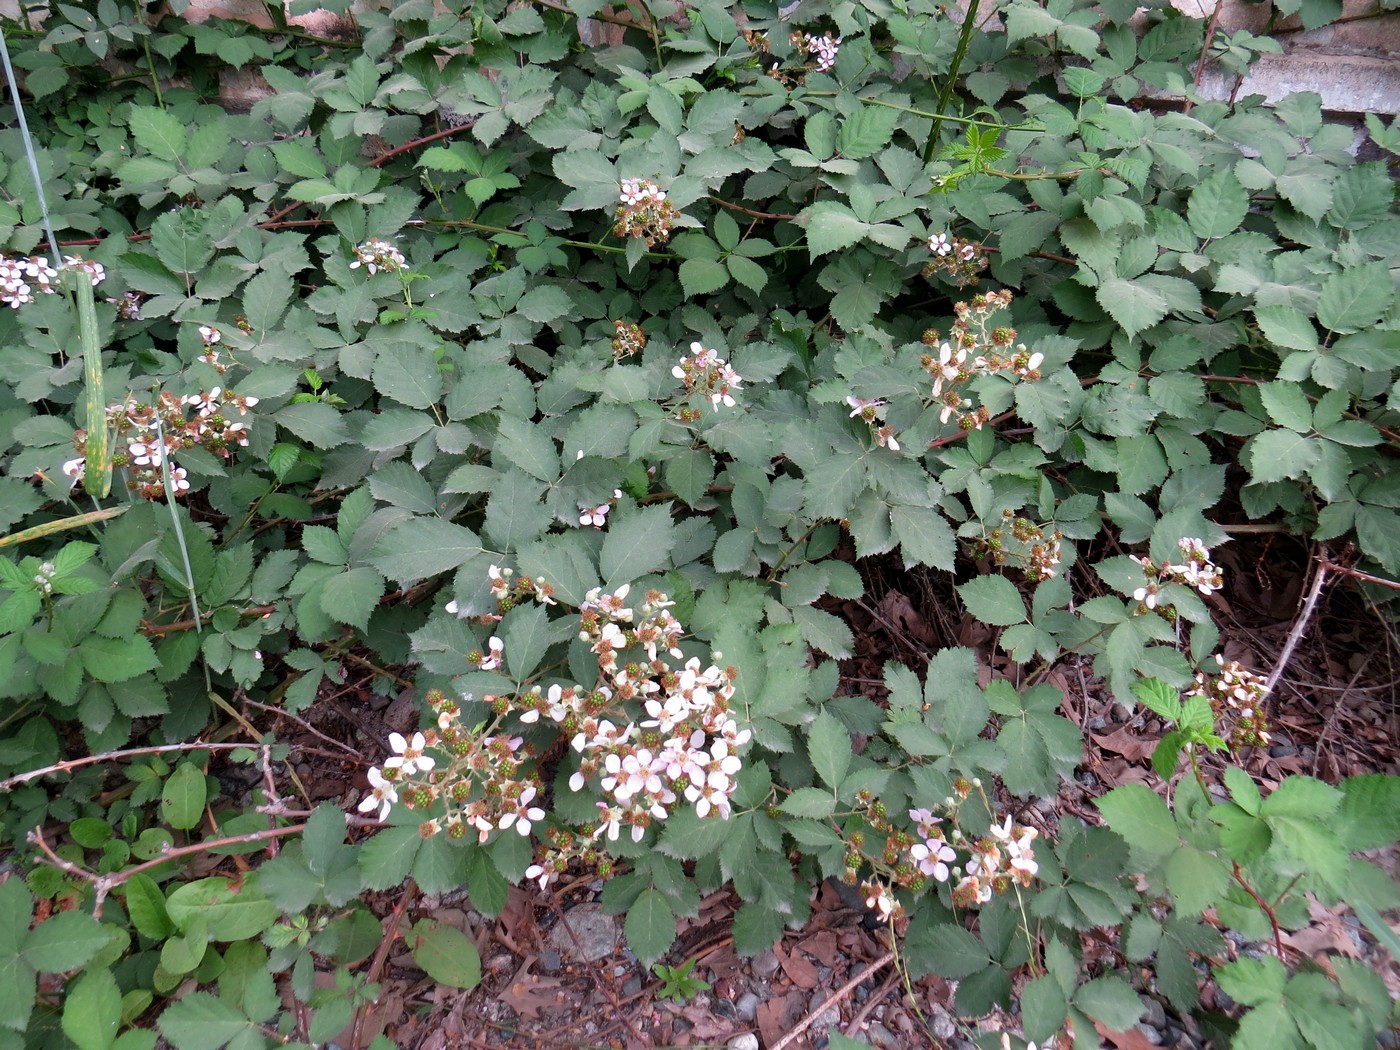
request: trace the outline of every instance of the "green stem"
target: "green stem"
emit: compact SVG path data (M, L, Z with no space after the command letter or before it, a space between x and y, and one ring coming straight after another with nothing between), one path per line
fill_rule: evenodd
M161 87L154 64L148 37L143 35L142 43L157 104L160 108L165 109Z
M961 65L966 55L972 34L975 27L980 0L970 0L964 17L958 42L947 75L938 95L937 107L938 113L933 116L933 124L924 148L923 158L925 165L932 160L945 112L950 103Z

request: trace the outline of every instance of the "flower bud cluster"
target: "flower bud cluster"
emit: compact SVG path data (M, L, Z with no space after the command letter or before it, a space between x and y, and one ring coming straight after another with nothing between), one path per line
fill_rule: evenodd
M621 362L624 358L638 354L647 345L647 336L641 326L619 320L614 322L616 335L611 342L611 346L615 362Z
M941 273L946 274L954 279L960 288L977 283L981 271L987 267L989 261L981 246L942 231L931 234L927 245L932 257L925 265L923 271L925 278Z
M923 342L932 352L922 356L921 364L933 378L931 396L934 402L941 405L940 422L945 424L955 416L960 429L967 430L979 429L991 416L985 406L975 406L964 388L973 378L1005 373L1026 381L1041 379L1040 367L1044 360L1042 353L1029 351L1025 345L1016 342L1016 329L991 324L992 316L1009 308L1013 297L1008 290L975 295L971 302L955 303L955 321L947 341L942 340L939 332L930 328L923 334Z
M599 795L597 820L576 832L551 826L543 833L551 848L526 874L544 886L575 858L604 867L606 842L618 840L624 825L635 842L684 800L700 815L727 818L742 763L738 753L752 735L729 714L735 671L685 658L679 644L685 630L669 611L673 604L662 592L649 591L639 609L628 603L629 585L610 592L594 588L580 605L580 638L597 658L598 678L592 688L560 683L533 687L514 696L483 696L494 717L491 725L469 730L461 723L461 705L436 690L427 696L437 724L409 738L392 734L390 758L369 773L370 793L359 803L362 812L377 812L383 821L396 805L432 812L421 826L424 836L445 832L456 840L473 833L483 843L493 832L510 828L527 837L545 817L533 746L505 726L554 726L581 759L567 786L576 793L591 785ZM523 599L555 604L549 585L492 565L489 571L491 589L503 613ZM492 637L488 655L473 654L482 669L499 667L506 645Z
M1046 526L1037 525L1007 509L1004 513L1002 525L993 529L977 542L976 551L979 556L988 557L999 566L1012 562L1020 562L1031 579L1037 583L1056 576L1062 560L1062 534L1057 530L1051 530L1047 535Z
M655 182L647 178L628 178L621 181L619 194L620 204L614 216L614 234L619 237L643 238L648 248L668 242L673 227L680 214Z
M145 499L154 500L165 496L165 473L168 469L172 490L177 497L191 488L186 469L171 464L170 457L197 446L230 460L233 449L249 445L248 424L231 418L235 411L242 418L260 399L216 387L198 394L180 397L163 390L153 404L137 401L133 394L106 409L106 424L116 435L111 466L126 471L128 488ZM76 481L84 477L87 431L77 430L73 441L80 456L64 463L63 473ZM186 414L192 407L193 419Z
M49 560L40 564L32 581L40 593L46 597L52 597L54 590L53 581L57 573L55 564Z
M0 304L16 309L35 301L38 294L54 294L58 289L59 272L42 256L14 257L0 254ZM105 278L105 269L102 264L75 256L65 256L64 270L84 275L94 288Z
M374 276L378 271L395 272L406 266L406 260L402 253L390 242L375 237L354 248L355 259L348 265L350 269L364 268L369 275Z
M1154 610L1161 601L1161 587L1167 584L1180 584L1195 589L1206 597L1223 587L1223 573L1210 559L1209 550L1199 538L1184 537L1178 541L1178 547L1184 560L1182 565L1165 562L1159 565L1147 557L1130 556L1142 569L1145 579L1144 586L1134 589L1132 597L1148 610Z
M1187 698L1201 697L1209 702L1217 720L1217 727L1232 748L1251 746L1267 746L1271 741L1268 722L1262 710L1267 691L1267 678L1250 671L1235 661L1227 661L1218 653L1214 658L1220 670L1213 674L1197 672L1194 686L1183 695Z
M713 409L717 411L720 406L733 407L737 404L732 392L740 389L742 380L736 371L712 349L705 348L702 343L697 341L690 344L691 355L682 357L672 369L672 375L683 382L688 392L697 392L709 400Z
M892 426L882 421L887 402L881 399L864 399L853 396L847 396L846 400L851 409L848 417L853 418L859 417L869 425L879 447L887 447L894 451L900 451L900 446Z
M970 907L986 903L996 894L1006 892L1014 884L1028 888L1039 871L1032 844L1038 834L1037 829L1013 824L1009 813L1001 824L992 823L987 836L972 844L970 858L964 868L965 874L953 888L952 897L954 904L961 907Z

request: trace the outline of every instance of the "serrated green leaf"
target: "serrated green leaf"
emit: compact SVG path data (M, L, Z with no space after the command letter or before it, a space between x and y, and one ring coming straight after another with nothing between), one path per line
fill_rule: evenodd
M193 828L200 822L207 799L207 786L203 772L191 762L181 762L167 779L161 797L161 813L163 818L171 827L182 830Z
M676 540L670 504L640 507L634 511L620 507L610 516L603 545L599 557L599 568L607 587L614 588L670 565L670 554Z
M1196 185L1188 201L1188 218L1192 231L1201 239L1212 239L1226 236L1238 228L1248 211L1250 195L1230 170L1225 169L1216 172Z
M1114 789L1095 802L1110 828L1122 837L1135 849L1152 856L1165 857L1178 848L1180 839L1177 827L1164 801L1147 787L1140 784L1125 784Z
M24 944L24 955L30 966L42 973L59 973L80 968L108 943L108 934L89 914L67 910L41 923L30 932Z
M64 1034L81 1050L109 1050L114 1044L121 1019L122 997L115 978L106 968L91 970L82 974L68 989L65 997L61 1024Z
M1360 331L1373 325L1386 313L1395 297L1395 287L1386 263L1375 261L1348 267L1327 277L1324 281L1317 303L1317 319L1324 327L1334 332L1348 333Z
M133 136L141 147L150 153L164 160L178 162L183 161L186 150L187 140L184 124L172 113L162 108L148 106L132 106L129 121Z
M853 749L850 733L842 723L827 711L822 711L808 729L808 743L809 755L815 770L825 783L834 790L838 788L845 777L853 756Z
M1106 280L1100 285L1096 293L1096 298L1105 311L1132 337L1158 323L1166 316L1168 305L1164 295L1138 282L1114 277Z
M185 995L166 1008L157 1022L161 1032L176 1050L218 1050L243 1032L256 1028L243 1013L221 999L206 992L193 992Z
M644 965L649 967L663 956L675 940L676 932L675 916L666 897L656 889L648 889L643 891L629 909L624 925L624 932L628 945Z
M829 201L816 203L804 213L807 221L807 239L810 255L813 260L823 255L850 247L860 241L869 229L869 224L859 219L844 205Z
M993 626L1006 626L1026 622L1027 616L1024 600L1014 584L1005 577L988 574L958 586L958 591L970 614L980 621Z
M931 973L950 979L963 979L984 969L991 960L986 948L979 939L960 926L944 923L911 927L906 944L911 966L918 974Z
M479 538L467 528L440 519L423 517L401 523L385 533L375 545L370 560L371 564L389 579L405 584L450 571L483 552Z
M905 569L920 564L943 570L952 570L956 551L955 539L951 525L933 508L898 505L892 509L891 519L894 535L899 541Z
M893 108L862 105L853 113L841 120L836 142L837 148L844 157L855 160L865 159L874 155L890 144L900 114Z
M1144 1011L1143 1003L1127 982L1117 977L1101 977L1090 981L1080 987L1074 996L1074 1005L1090 1017L1116 1032L1125 1032L1136 1023Z

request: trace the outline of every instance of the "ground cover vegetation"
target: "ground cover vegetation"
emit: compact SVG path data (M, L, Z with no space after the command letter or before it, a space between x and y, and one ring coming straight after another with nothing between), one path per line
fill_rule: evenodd
M957 979L956 1012L969 1021L999 1008L1018 1025L985 1045L1090 1046L1138 1021L1146 991L1218 1042L1244 1049L1367 1047L1396 1019L1383 981L1355 959L1320 965L1284 952L1279 934L1307 921L1308 901L1349 904L1382 945L1400 950L1381 913L1400 904L1393 879L1363 854L1400 838L1397 778L1289 776L1262 792L1246 758L1269 739L1273 681L1223 658L1211 606L1232 584L1218 563L1235 525L1266 522L1310 543L1324 572L1386 603L1399 570L1400 228L1392 176L1400 130L1370 116L1363 132L1324 119L1317 96L1204 102L1195 89L1207 65L1239 74L1274 42L1151 7L1134 27L1136 3L1009 0L956 13L924 0L767 4L396 2L358 13L346 38L316 38L268 7L271 29L102 2L47 8L5 25L30 124L0 131L0 700L0 818L9 855L0 894L0 1046L201 1050L325 1044L374 996L385 945L400 934L433 980L467 988L481 978L475 946L456 928L372 911L373 891L467 889L473 909L499 914L511 884L594 869L641 962L658 965L705 892L733 887L737 951L756 955L805 918L822 879L858 885L903 973ZM1011 673L989 677L974 648L943 648L925 666L888 662L879 701L837 688L854 639L838 603L861 595L863 560L882 555L947 575ZM362 761L358 795L313 807L299 795L275 712L299 717L350 675L418 701L419 720ZM1074 665L1162 738L1145 782L1118 786L1050 837L1023 823L1024 801L1053 795L1085 750L1051 670ZM222 74L257 71L272 90L241 114L219 106ZM1330 0L1275 5L1315 26L1341 14ZM666 995L704 986L675 958ZM1198 1002L1208 980L1234 1003L1223 1012Z

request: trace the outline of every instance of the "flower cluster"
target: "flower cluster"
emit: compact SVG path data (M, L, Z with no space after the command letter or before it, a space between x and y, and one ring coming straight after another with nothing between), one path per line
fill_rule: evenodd
M846 400L851 409L849 417L862 419L869 425L878 445L889 448L893 451L900 451L900 446L892 427L883 421L884 410L887 404L883 399L864 399L849 395Z
M1194 686L1183 695L1187 698L1201 697L1209 702L1216 718L1217 726L1232 748L1251 746L1267 746L1271 740L1268 723L1261 709L1267 693L1267 679L1246 669L1236 661L1226 661L1222 655L1216 654L1215 661L1220 670L1213 674L1197 672Z
M1178 584L1195 589L1204 596L1209 596L1223 587L1223 573L1210 559L1209 548L1199 539L1185 536L1177 542L1183 561L1180 565L1166 561L1159 565L1147 557L1130 556L1142 569L1145 579L1144 586L1134 589L1132 597L1148 610L1154 610L1161 601L1161 588L1168 584Z
M988 266L988 258L981 246L945 232L936 232L929 237L928 248L932 258L925 264L923 272L925 277L931 277L940 272L953 278L960 288L977 282L981 271Z
M373 275L380 271L395 272L406 266L406 260L402 253L391 243L377 238L373 238L354 248L355 258L349 265L349 269L356 269L363 266L368 274Z
M622 179L620 186L620 204L614 216L614 234L619 237L643 238L648 248L668 242L675 221L679 218L679 212L653 180L646 178Z
M526 873L544 885L576 857L604 868L606 841L617 841L624 825L635 842L684 799L701 816L728 817L741 763L739 752L751 737L729 713L735 671L685 658L679 644L685 630L669 611L673 603L662 593L649 591L639 609L628 603L629 586L610 592L591 590L580 607L580 638L597 658L598 680L590 687L560 683L535 686L514 696L484 696L494 721L473 732L462 724L460 704L436 691L427 695L436 725L409 738L390 736L391 756L369 774L370 791L359 804L362 812L378 811L382 821L396 804L431 813L420 827L425 836L443 832L457 840L474 833L484 843L494 831L511 828L527 837L546 815L537 803L544 789L535 764L536 751L522 736L527 727L554 726L581 759L567 786L576 793L593 783L599 795L597 821L581 829L547 828L550 851ZM548 585L493 565L488 575L502 614L528 598L556 605ZM487 654L472 654L482 669L498 667L506 649L500 638L490 639Z
M198 394L179 397L167 391L161 392L154 405L139 401L132 395L106 409L106 425L117 434L111 466L126 470L128 488L145 499L156 500L164 496L167 469L172 490L177 497L191 488L186 469L171 464L170 457L198 445L228 460L234 448L249 445L248 424L230 419L235 411L242 418L260 399L216 387ZM83 430L75 431L74 444L79 456L63 464L63 473L76 481L84 477L87 433ZM192 419L188 414L189 409L195 410Z
M672 375L683 382L688 392L698 392L710 401L712 408L717 411L721 405L732 408L737 404L732 392L740 389L742 380L734 369L712 349L707 349L698 341L690 344L691 355L682 357L672 369ZM690 416L682 409L682 419L692 419L697 417Z
M791 39L796 46L816 59L815 71L825 73L833 69L838 57L842 39L828 32L820 35L815 35L798 32L792 34Z
M647 345L647 337L641 326L618 320L614 324L616 334L611 341L611 346L615 362L621 362L624 358L638 354Z
M615 502L622 497L621 489L614 489L613 499L609 502L594 506L580 505L580 511L579 524L583 526L591 526L597 529L602 529L606 524L607 516Z
M50 561L45 561L40 564L33 578L33 582L40 593L46 597L52 597L54 590L54 579L57 574L56 565Z
M1062 560L1062 534L1057 530L1046 531L1046 526L1037 525L1026 518L1015 515L1012 511L1006 509L1003 513L1003 524L987 533L976 545L978 555L988 557L999 566L1012 562L1021 562L1027 574L1033 581L1040 582L1056 576Z
M13 257L0 254L0 304L16 309L35 301L38 294L52 294L58 290L59 271L41 256ZM64 269L85 275L94 288L105 278L105 269L102 264L75 256L66 256L64 260Z
M970 303L955 303L955 322L946 342L933 328L923 334L923 343L932 350L921 358L922 367L933 377L931 398L941 406L940 421L945 424L954 417L962 430L979 429L991 417L985 406L976 406L966 394L966 385L976 377L1006 373L1027 381L1039 380L1043 355L1016 342L1016 329L991 324L992 316L1009 308L1013 297L1008 290L975 295Z
M220 352L217 345L222 341L222 335L219 329L207 325L199 324L198 329L202 344L202 352L197 359L217 370L222 375L228 367L220 362Z
M971 856L964 869L965 874L953 888L952 897L954 904L961 907L969 907L989 902L995 893L1006 892L1014 883L1028 888L1039 871L1032 844L1038 836L1037 829L1013 824L1009 813L1001 824L992 823L987 836L972 843Z

